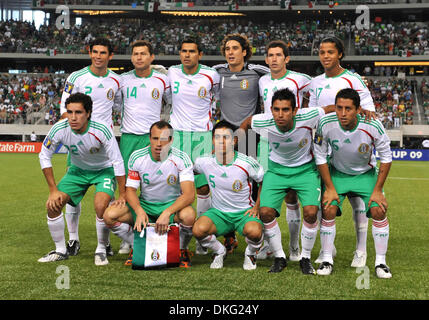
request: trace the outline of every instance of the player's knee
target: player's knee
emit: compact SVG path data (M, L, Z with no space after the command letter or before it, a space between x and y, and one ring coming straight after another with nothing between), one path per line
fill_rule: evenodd
M208 195L210 191L209 186L207 185L203 185L205 186L202 186L198 188L197 189L197 194L200 195Z
M317 217L318 207L316 206L305 206L303 209L303 216L304 220L308 223L313 224L317 221Z
M209 227L202 219L198 219L193 226L192 231L195 238L200 239L204 238L205 237L209 234Z
M118 220L114 217L116 216L114 212L115 209L114 208L109 206L104 212L103 217L103 219L106 225L109 227L113 226L117 221Z
M57 218L61 214L61 210L56 210L47 208L47 216L51 219Z
M288 192L285 198L286 203L290 204L294 204L298 202L298 200L296 192L293 190L292 190Z
M322 212L322 215L323 219L328 220L336 219L335 218L337 213L338 207L336 206L330 206L326 211L325 208Z
M179 221L183 224L187 226L191 226L194 224L196 216L195 210L190 206L188 206L181 210L178 215Z
M264 223L268 223L273 221L276 217L276 210L272 208L268 207L261 207L260 210L260 218Z
M263 229L261 224L257 222L249 222L244 226L243 233L244 235L252 241L257 242L261 239L262 235L262 231Z
M386 217L386 213L382 211L383 210L379 207L372 207L370 210L372 218L375 220L384 220Z

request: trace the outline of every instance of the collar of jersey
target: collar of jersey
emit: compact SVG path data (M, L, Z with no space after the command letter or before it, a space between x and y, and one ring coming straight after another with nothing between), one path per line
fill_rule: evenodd
M270 74L271 80L275 81L276 80L281 80L285 78L290 72L291 71L287 69L287 70L284 76L280 77L282 78L274 79L272 78L271 71Z
M200 70L201 66L201 64L198 64L198 67L195 73L191 74L187 74L184 70L183 65L182 63L181 67L183 74L192 76L198 74Z
M153 69L151 69L151 71L149 75L150 76L144 77L138 76L135 69L134 68L133 72L136 77L142 79L147 79L151 77L153 73Z
M99 76L95 74L91 71L90 66L86 67L88 68L88 70L94 77L101 78L107 77L110 72L110 69L107 69L107 71L105 75L101 76Z
M87 133L90 127L91 121L92 120L89 120L87 126L86 130L84 132L80 133L77 132L70 128L73 133L77 135L83 135Z
M149 154L152 161L156 163L163 162L167 160L168 158L167 156L166 159L163 161L158 161L153 158L151 148L149 145ZM170 155L172 150L171 151L171 147L168 153L168 155Z
M343 73L342 71L339 75L332 77L328 77L326 74L325 72L325 78L333 78L331 79L339 77L348 71L348 70L344 68Z
M347 132L351 133L355 131L358 127L361 120L361 117L358 113L357 118L357 122L355 127L351 130L346 130L346 129L342 127L340 122L337 123L339 123L339 127L345 132Z
M234 156L233 160L229 163L225 165L224 165L221 163L219 163L217 159L215 154L213 154L213 156L217 164L221 166L226 166L227 167L232 165L236 160L238 155L237 151L234 151Z

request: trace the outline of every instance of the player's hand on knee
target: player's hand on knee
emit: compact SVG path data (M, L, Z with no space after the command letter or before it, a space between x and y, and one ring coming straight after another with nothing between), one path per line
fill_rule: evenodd
M327 188L324 193L323 196L322 202L323 206L323 208L326 212L331 206L333 201L337 201L339 204L340 200L339 197L335 189L329 189Z
M57 190L50 193L48 199L46 203L46 207L49 211L53 211L56 212L61 210L62 209L63 199L63 194L59 191Z
M244 213L244 215L249 215L247 216L251 217L259 218L259 207L254 206L254 207L251 208Z
M384 214L387 211L388 205L387 201L382 191L374 190L370 198L368 205L370 207L372 203L372 202L376 202Z
M113 201L110 206L115 207L122 208L126 205L126 201L125 198L123 198L119 197L119 198Z

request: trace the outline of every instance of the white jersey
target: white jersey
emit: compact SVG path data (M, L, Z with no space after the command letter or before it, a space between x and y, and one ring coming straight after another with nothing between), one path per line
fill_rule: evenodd
M170 150L167 158L163 161L157 161L153 159L150 146L132 152L128 165L129 171L126 186L141 190L140 199L150 202L159 203L169 202L177 199L181 194L181 188L180 183L186 181L194 181L193 166L191 161L188 155L173 147Z
M184 72L182 64L170 67L168 71L168 77L170 81L171 89L172 111L170 118L170 123L175 130L186 131L208 131L212 130L211 114L212 100L218 98L220 77L216 70L200 64L195 74L189 75Z
M322 117L319 121L318 128L316 132L314 148L315 148L316 164L319 165L327 163L328 145L332 150L330 163L339 171L351 175L358 175L366 172L375 167L377 162L374 153L374 148L378 151L381 163L388 163L392 161L392 156L390 148L390 140L386 133L382 123L378 120L372 120L369 122L363 121L362 117L358 114L358 122L356 126L353 130L347 131L342 128L335 113Z
M359 93L361 106L364 110L375 111L375 107L369 90L359 75L348 70L346 68L341 74L335 77L327 77L325 73L314 78L309 85L309 91L310 95L309 102L309 107L324 107L330 105L335 105L335 97L339 90L346 88L351 88L355 90Z
M268 139L270 148L269 159L276 163L286 167L297 167L310 162L313 158L312 144L313 136L313 130L316 126L321 116L325 115L323 108L303 108L298 110L294 120L293 128L287 132L283 132L279 130L271 114L260 114L252 116L251 128L259 134Z
M259 91L264 103L264 112L271 114L272 97L276 91L287 88L295 94L296 100L296 107L301 108L303 101L303 94L308 91L309 85L312 79L311 77L305 74L287 70L286 74L282 78L274 79L271 77L271 73L265 75L259 79Z
M111 129L102 123L90 120L86 131L82 134L76 133L72 130L67 119L55 123L50 130L43 143L42 149L39 155L40 162L42 169L52 166L51 159L57 147L62 143L69 151L71 164L81 169L93 171L101 170L106 168L113 167L116 176L124 176L125 172L123 160L115 137Z
M212 207L223 212L235 212L243 210L253 206L254 202L252 198L252 184L250 180L253 180L259 183L263 180L264 171L261 165L254 159L241 153L236 152L232 163L227 165L223 165L217 162L215 155L204 156L197 158L194 165L194 169L196 173L204 174L208 182L212 197Z
M164 98L170 94L170 86L167 76L153 69L148 77L139 77L134 70L121 75L122 81L122 88L123 106L121 128L121 133L129 133L139 135L147 134L152 124L160 120L163 96Z
M92 100L93 104L91 119L97 121L107 124L112 127L112 109L119 109L121 105L121 94L120 90L121 84L121 78L119 75L108 69L106 75L102 76L98 76L92 73L89 66L88 66L69 75L66 81L63 93L61 98L60 111L61 115L66 112L65 101L71 94L79 92L90 96Z

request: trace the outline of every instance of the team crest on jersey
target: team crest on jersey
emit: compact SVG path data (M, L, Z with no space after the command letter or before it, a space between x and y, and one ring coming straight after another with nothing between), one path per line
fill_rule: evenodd
M243 186L242 182L239 180L235 180L232 186L232 190L235 192L238 192L242 190Z
M241 81L240 84L241 89L246 90L249 88L249 81L246 79L245 79Z
M107 97L109 100L113 100L114 96L114 92L112 88L110 88L107 92Z
M154 249L151 254L151 257L152 261L158 261L160 257L160 256L159 252L155 249Z
M155 87L152 91L152 98L156 100L159 99L160 95L160 93L158 89L156 88Z
M370 146L368 145L369 144L363 143L359 145L358 149L359 153L364 154L368 153L370 149Z
M308 144L308 140L307 138L303 138L300 142L299 144L299 148L302 148Z
M170 174L167 178L167 184L171 186L175 185L177 182L177 178L174 174Z
M205 87L200 87L198 91L198 96L201 98L205 98L207 94L207 91Z
M99 148L93 147L91 148L90 148L89 152L91 153L89 154L94 154L99 152L101 150Z

